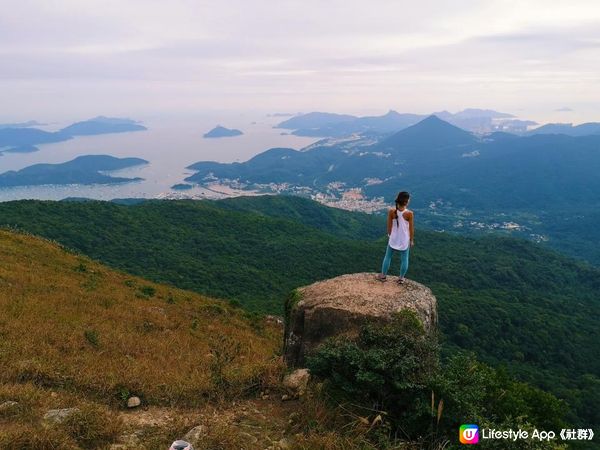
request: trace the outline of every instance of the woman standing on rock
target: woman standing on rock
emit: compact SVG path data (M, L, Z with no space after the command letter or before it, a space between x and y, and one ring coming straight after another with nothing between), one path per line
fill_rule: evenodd
M395 203L395 209L391 208L388 212L387 220L388 244L382 266L381 272L376 278L380 281L386 281L387 275L392 257L393 251L399 251L401 259L400 274L398 281L399 285L404 283L409 264L409 250L414 244L414 213L407 208L410 201L410 193L403 191L398 194Z

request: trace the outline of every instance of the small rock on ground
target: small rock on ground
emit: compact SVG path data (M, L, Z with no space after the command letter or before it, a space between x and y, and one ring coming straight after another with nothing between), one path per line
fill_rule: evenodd
M6 401L2 403L0 403L0 413L10 412L18 407L19 403L15 401Z
M65 408L63 409L55 409L49 410L45 413L43 417L43 421L47 424L53 425L54 424L59 424L75 413L79 412L79 408Z
M308 383L310 376L309 370L304 368L305 369L296 369L291 373L285 376L283 380L283 386L294 396L302 396L306 391Z
M127 402L127 407L129 408L133 408L137 407L141 405L141 400L139 397L135 396L131 397L130 397Z
M185 441L189 442L193 445L197 445L200 440L206 433L206 427L203 425L198 425L187 432L183 438Z

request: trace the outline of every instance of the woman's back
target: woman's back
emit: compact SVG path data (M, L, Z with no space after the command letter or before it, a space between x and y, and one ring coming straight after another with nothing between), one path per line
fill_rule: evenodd
M403 210L396 210L397 216L398 217L393 220L391 233L389 239L389 246L396 250L406 250L409 246L410 242L409 223L404 217L405 213L410 213L410 211L406 208Z

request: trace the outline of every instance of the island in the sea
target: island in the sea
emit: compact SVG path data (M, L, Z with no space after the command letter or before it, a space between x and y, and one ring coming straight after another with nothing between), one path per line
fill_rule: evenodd
M115 118L99 116L85 121L75 123L61 130L62 133L70 136L93 135L115 133L138 131L143 131L148 129L132 119L124 118Z
M0 156L3 152L6 153L30 153L39 151L39 150L36 146L25 144L26 145L22 145L13 147L9 147L0 151Z
M179 183L172 186L171 187L172 190L176 190L181 191L190 190L194 188L194 185L186 183Z
M204 138L214 138L231 137L243 135L243 132L237 129L229 129L219 125L214 128L208 132L203 135Z
M9 123L4 123L0 124L0 129L9 128L28 128L36 126L42 126L47 125L34 120L30 120L25 122Z
M30 127L24 125L33 125L38 122L31 122L8 124L0 125L0 152L7 151L17 152L36 151L32 148L40 144L61 142L71 139L75 136L83 136L140 131L148 129L132 119L122 118L112 118L101 116L84 121L74 123L58 131L52 132Z
M0 174L0 187L32 186L43 185L63 185L78 184L82 185L123 183L144 180L138 177L134 178L115 177L109 176L106 172L147 164L146 160L139 158L118 158L107 155L85 155L64 163L54 164L36 164L17 171L10 171Z

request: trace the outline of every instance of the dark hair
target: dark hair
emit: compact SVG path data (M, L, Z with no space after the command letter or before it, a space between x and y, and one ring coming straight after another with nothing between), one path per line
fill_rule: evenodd
M406 206L410 198L410 194L409 193L405 191L401 191L397 196L396 201L395 199L396 206Z
M398 227L399 227L398 208L406 206L410 198L410 194L409 193L405 191L401 191L397 196L395 201L396 209L394 213L394 217L396 221Z

